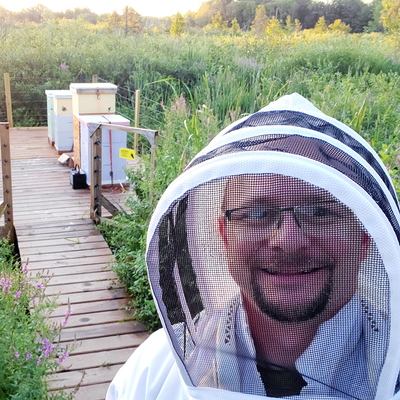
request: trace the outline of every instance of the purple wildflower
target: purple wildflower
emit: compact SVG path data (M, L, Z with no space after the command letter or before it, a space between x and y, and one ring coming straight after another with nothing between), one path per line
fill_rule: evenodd
M56 361L60 364L64 361L69 357L69 355L67 352L63 354L60 354L58 360Z
M8 293L10 293L10 290L9 290L11 286L11 279L9 279L5 281L3 287L3 292Z
M29 270L27 269L29 269L27 264L21 268L20 272L24 272Z
M37 361L37 365L40 365L41 363L41 358L39 357Z
M55 345L50 343L49 339L45 338L44 340L43 338L42 344L43 346L41 350L42 351L44 352L44 355L47 359L55 348Z
M13 296L16 298L20 298L21 295L21 291L19 291Z
M18 358L20 357L20 355L18 351L15 352L15 357Z
M68 319L72 312L71 307L69 307L65 315L66 318Z
M39 283L36 283L35 287L37 288L35 289L44 289L44 285Z
M60 64L60 68L64 70L66 70L68 67L65 62L63 62Z
M30 353L29 352L26 356L26 361L28 361L31 357L32 359L32 354Z

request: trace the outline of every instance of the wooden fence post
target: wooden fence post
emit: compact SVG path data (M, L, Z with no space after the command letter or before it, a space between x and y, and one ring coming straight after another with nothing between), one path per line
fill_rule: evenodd
M14 128L13 127L12 108L10 84L9 73L4 73L5 97L6 99L7 119L10 128Z
M11 169L10 143L9 136L9 123L0 123L0 137L1 149L2 171L3 189L4 209L5 232L9 238L11 243L15 243L15 232L13 218L12 188Z
M92 83L97 83L98 81L98 75L92 75Z
M154 200L154 177L156 165L156 160L157 140L157 133L156 131L154 138L154 145L151 145L151 156L150 177L150 204L152 207Z
M139 122L140 102L140 90L136 90L135 97L135 127L139 128ZM136 156L138 153L138 133L134 133L134 149Z
M91 201L90 216L92 220L96 223L100 223L101 213L101 191L102 173L101 169L102 165L102 146L101 142L102 138L102 132L99 126L94 132L91 136L91 156L92 160L91 165Z

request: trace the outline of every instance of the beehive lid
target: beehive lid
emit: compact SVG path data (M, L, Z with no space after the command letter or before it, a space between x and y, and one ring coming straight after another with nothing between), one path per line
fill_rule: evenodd
M54 95L54 90L45 90L45 95L46 93L47 97L53 97Z
M115 94L117 91L117 86L113 84L109 83L74 83L70 84L70 89L73 93L82 94Z
M79 115L79 121L85 125L87 126L90 123L95 123L104 124L108 123L108 121L104 119L103 115L99 115L97 114L95 115Z
M72 98L72 94L71 90L54 90L53 92L52 90L53 97L58 98Z
M103 117L107 122L105 123L108 123L120 125L130 125L130 121L126 118L122 116L115 114L108 114L103 116Z

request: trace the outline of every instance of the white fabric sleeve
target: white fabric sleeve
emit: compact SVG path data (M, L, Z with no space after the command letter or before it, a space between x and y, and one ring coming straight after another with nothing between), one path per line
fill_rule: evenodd
M106 400L171 400L173 394L173 400L188 400L179 375L179 371L172 354L164 330L160 329L149 337L130 357L117 373L110 385L107 393Z

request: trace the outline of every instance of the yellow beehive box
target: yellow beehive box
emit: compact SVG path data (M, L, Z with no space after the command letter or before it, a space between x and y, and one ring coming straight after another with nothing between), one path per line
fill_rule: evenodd
M70 85L70 89L72 92L72 108L75 115L106 114L115 114L115 95L117 91L117 86L110 83L74 83Z
M70 90L55 90L57 91L53 91L54 103L54 113L57 115L71 115L72 117L72 94Z

